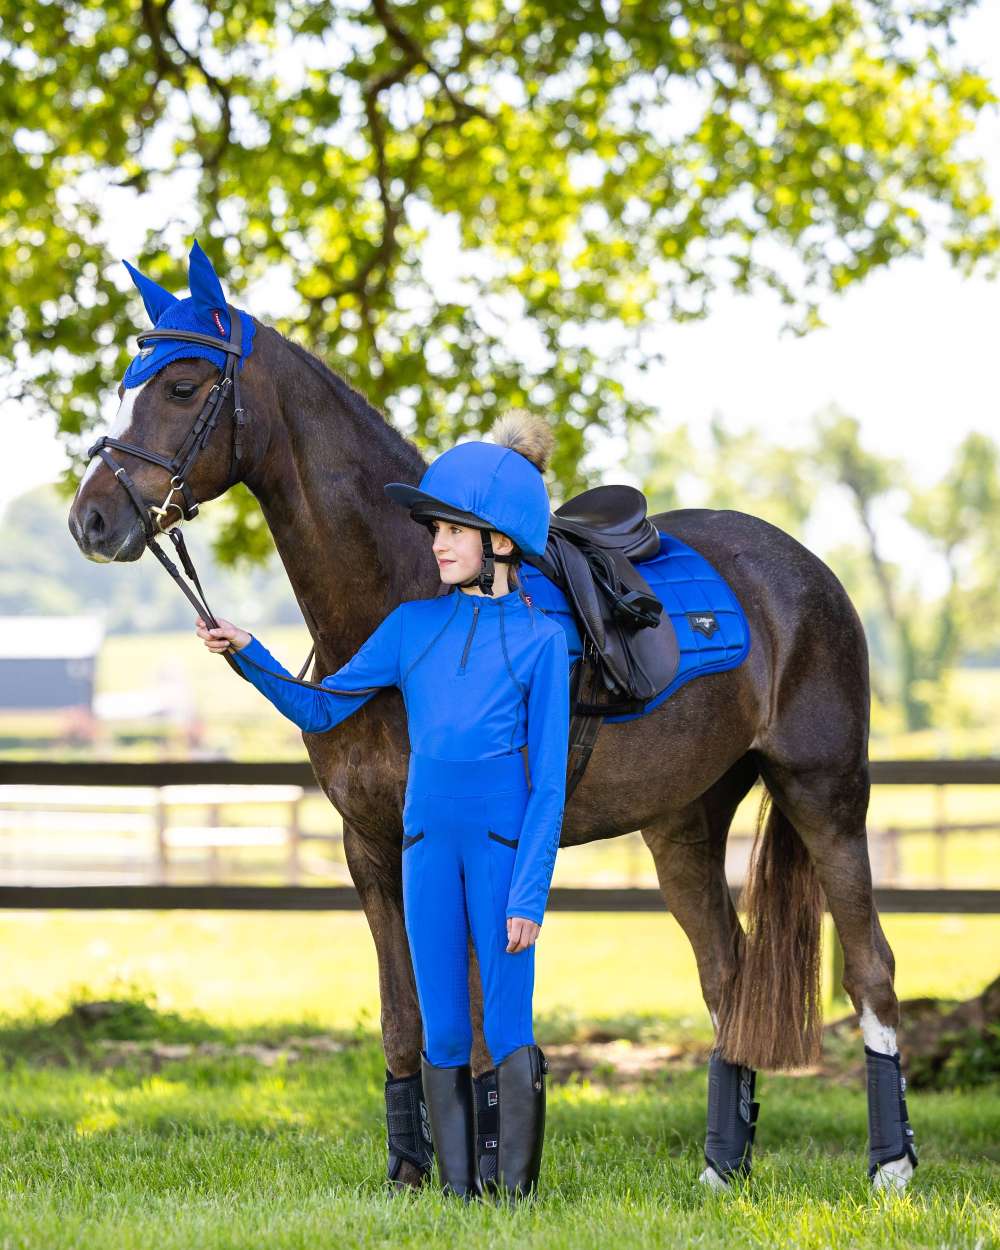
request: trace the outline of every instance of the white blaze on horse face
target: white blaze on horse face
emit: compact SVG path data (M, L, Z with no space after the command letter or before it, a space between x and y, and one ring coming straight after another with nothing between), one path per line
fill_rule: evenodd
M107 436L119 439L124 439L129 431L132 421L134 408L139 395L150 379L136 387L127 388L123 397L116 415L107 431ZM80 484L80 490L87 484L92 476L104 463L99 457L95 456L87 467Z

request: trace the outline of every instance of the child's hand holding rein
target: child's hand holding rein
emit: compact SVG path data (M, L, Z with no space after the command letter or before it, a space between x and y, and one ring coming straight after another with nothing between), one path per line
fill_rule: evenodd
M203 640L207 649L220 654L228 650L231 644L233 650L239 651L248 645L251 640L251 635L228 621L218 617L218 628L210 629L202 618L196 618L196 631L199 638Z
M540 926L532 921L522 917L509 917L507 921L508 944L506 949L507 953L516 953L526 950L535 943L540 931Z

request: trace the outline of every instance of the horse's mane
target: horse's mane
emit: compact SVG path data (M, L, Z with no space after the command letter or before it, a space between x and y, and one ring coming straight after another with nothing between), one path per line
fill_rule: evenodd
M421 471L420 455L415 445L396 429L383 412L374 405L354 386L317 356L299 343L282 336L284 342L323 382L326 386L334 390L340 403L347 409L348 413L366 426L373 437L383 439L388 452L402 453L407 460L416 461L415 469Z

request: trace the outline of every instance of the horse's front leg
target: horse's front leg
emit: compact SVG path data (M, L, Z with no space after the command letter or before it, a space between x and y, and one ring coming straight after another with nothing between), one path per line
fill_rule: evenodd
M401 841L396 830L373 836L344 820L344 846L347 862L375 943L378 965L382 1037L387 1070L385 1088L389 1182L395 1187L422 1185L430 1175L433 1153L421 1079L420 1057L422 1027L403 916Z

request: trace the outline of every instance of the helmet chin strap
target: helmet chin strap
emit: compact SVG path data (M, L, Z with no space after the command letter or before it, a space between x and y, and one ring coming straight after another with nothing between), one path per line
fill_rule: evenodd
M478 585L484 595L494 597L493 586L495 575L495 562L513 563L517 558L516 554L506 555L494 553L490 530L480 529L483 551L483 556L479 572L474 576L458 584L463 587Z
M480 532L483 551L483 555L479 573L459 585L466 586L478 584L484 595L493 597L493 585L495 574L495 556L492 545L491 535L489 529L481 529Z

